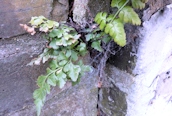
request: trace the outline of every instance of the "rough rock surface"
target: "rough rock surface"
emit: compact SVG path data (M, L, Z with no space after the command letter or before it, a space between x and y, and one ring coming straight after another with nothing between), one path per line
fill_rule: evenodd
M112 83L112 86L108 88L104 88L100 89L99 94L99 107L106 116L125 116L127 112L127 104L125 96L125 93L123 92L118 88L114 85Z
M35 81L37 77L40 73L44 73L45 69L45 66L36 66L32 67L26 66L34 56L41 52L45 41L41 41L42 39L43 38L26 35L18 37L16 37L9 39L0 40L0 81L0 116L4 116L5 114L10 112L12 111L16 111L29 104L33 102L32 97L32 93L36 87Z
M6 0L4 1L0 1L0 4L4 4L0 6L0 38L8 38L19 35L25 33L25 31L18 25L21 23L26 23L34 16L38 16L42 15L46 17L46 18L50 18L56 21L66 21L68 17L69 9L69 5L68 0L34 0L36 1L32 0L31 1L27 0L21 1L22 0L17 0L13 2L11 2L10 0Z
M163 8L167 5L171 4L172 2L172 0L149 0L148 3L148 7L149 5L148 9L147 9L144 11L146 15L143 17L143 20L149 20L151 16L159 10L163 10Z
M128 54L128 62L122 60L123 56L121 54L121 60L118 61L122 63L120 64L130 63L130 55L134 55L138 58L135 61L135 67L130 70L132 75L127 74L127 73L116 68L111 66L107 66L109 72L107 72L110 81L116 85L120 90L126 93L127 108L127 112L126 116L172 116L172 110L171 112L172 104L171 100L172 94L171 84L172 82L171 78L172 58L171 56L172 52L172 46L171 48L172 42L172 16L171 14L172 10L172 6L169 5L162 11L156 13L148 20L143 23L143 27L140 30L140 35L138 47L136 54ZM148 14L143 14L146 15Z
M90 21L94 20L95 15L99 12L102 11L109 12L110 8L110 0L101 0L101 3L100 0L74 0L73 13L73 20L82 27L85 27L88 21Z
M38 55L42 50L42 49L45 44L45 42L39 34L35 36L24 35L8 39L1 39L0 42L0 82L0 116L36 116L36 112L35 107L33 103L32 92L37 88L35 81L39 75L45 73L45 69L47 64L39 66L26 66L30 61L32 59ZM43 111L41 115L44 116L64 116L68 115L89 116L95 116L97 112L97 89L95 85L96 79L93 72L89 73L90 77L83 77L80 84L73 87L72 88L70 83L66 84L65 88L61 89L57 87L52 89L51 94L47 97L47 101L44 107Z
M26 23L30 20L32 16L37 16L42 15L48 18L49 16L50 18L50 13L52 10L52 0L17 0L13 1L9 0L1 0L0 3L1 4L0 9L0 38L7 38L21 34L25 33L21 27L18 25L21 23Z
M51 15L52 13L52 19L56 21L66 21L68 17L69 9L69 5L68 1L70 0L54 0L53 5L53 9Z

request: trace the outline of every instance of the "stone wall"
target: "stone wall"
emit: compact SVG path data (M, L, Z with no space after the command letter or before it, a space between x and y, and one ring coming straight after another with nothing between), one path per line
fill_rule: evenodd
M40 74L44 74L47 64L39 66L27 66L28 63L41 52L45 43L39 34L35 36L24 35L8 39L0 40L0 81L0 116L36 116L36 110L33 101L32 95L34 90L37 88L36 83L37 78ZM83 77L80 84L73 86L69 83L66 84L65 88L61 89L57 88L53 88L42 111L41 116L54 116L52 115L61 116L73 115L86 116L95 116L97 112L97 96L98 92L95 84L96 82L95 73L94 71L91 73L89 73L90 77ZM89 58L85 58L88 60L89 62Z
M97 104L103 114L107 116L163 116L172 116L172 105L171 100L172 94L171 86L172 56L171 58L172 50L172 33L172 19L171 14L172 10L171 6L164 8L165 5L172 2L168 0L162 4L162 0L149 0L148 9L144 9L143 20L143 27L137 28L129 25L125 26L127 34L127 38L129 43L132 43L121 49L123 50L111 58L105 69L109 84L107 87L98 90L97 86L96 69L93 70L93 72L89 72L83 77L78 85L73 86L68 82L62 90L57 87L51 89L51 94L47 96L47 100L40 116L97 116ZM33 102L32 93L37 88L36 81L38 76L45 73L47 63L40 66L27 66L31 59L35 58L42 50L46 43L40 34L33 36L27 35L19 25L21 23L27 23L32 16L36 16L43 15L48 18L58 21L67 20L69 12L73 12L73 20L83 28L85 27L87 23L93 19L97 12L102 11L109 11L110 0L83 0L74 0L73 8L69 9L70 4L68 0L39 0L23 1L17 0L13 2L6 0L0 2L0 14L0 41L0 116L36 116L36 110ZM157 9L150 5L154 3L158 4ZM86 62L89 63L90 58L86 56Z
M10 37L19 35L25 33L25 31L18 25L21 23L26 23L34 16L38 16L42 15L46 17L47 18L52 18L57 21L64 21L66 20L68 15L69 5L68 0L28 0L23 0L25 1L20 0L16 0L12 2L10 0L6 0L4 1L0 1L1 6L0 7L0 38L10 38Z
M4 1L0 1L1 6L0 7L0 65L0 116L36 116L36 109L33 103L33 99L32 95L34 90L37 88L36 81L38 76L45 73L46 67L48 63L40 66L26 66L30 61L41 53L46 43L41 34L37 34L33 36L26 34L24 30L18 25L21 23L26 23L30 20L32 16L37 16L42 15L48 18L52 19L56 21L66 21L68 17L69 11L69 0L23 0L25 1L18 0L12 1L6 0ZM52 89L50 95L48 95L47 100L40 116L97 116L97 102L98 90L96 86L96 75L95 71L86 73L90 76L86 76L82 77L81 81L77 86L72 86L71 83L67 83L63 89L59 89L58 87ZM80 10L74 13L78 14L83 11ZM89 62L89 57L87 57L85 61ZM93 3L98 5L97 1ZM83 3L87 6L88 4Z

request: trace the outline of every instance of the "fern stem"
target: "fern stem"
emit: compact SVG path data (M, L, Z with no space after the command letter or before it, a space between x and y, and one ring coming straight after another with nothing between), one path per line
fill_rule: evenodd
M119 10L118 8L118 10L115 14L111 21L109 22L112 23L112 22L116 17L119 13L126 5L129 1L130 0L127 0L122 7L121 6Z

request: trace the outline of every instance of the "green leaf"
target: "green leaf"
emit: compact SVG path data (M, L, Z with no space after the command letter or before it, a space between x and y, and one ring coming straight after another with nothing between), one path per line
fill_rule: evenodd
M48 67L46 70L47 72L46 77L54 72L54 70L53 70Z
M60 51L56 49L54 49L52 53L52 55L57 56L58 56L58 55Z
M141 21L138 15L134 10L132 10L134 9L129 6L125 6L120 12L119 15L119 17L122 21L126 23L130 23L134 25L140 25L141 23Z
M132 6L136 9L143 9L145 7L145 3L140 0L131 0L132 4Z
M71 43L67 43L67 41L64 37L60 38L62 39L56 40L56 45L62 46L60 45L67 46L68 44L72 44L72 41ZM69 40L68 39L68 41L69 41Z
M40 116L42 107L43 107L43 103L41 99L36 99L34 102L34 103L36 106L37 112L37 116Z
M49 65L52 70L54 70L58 68L59 67L57 63L57 60L52 60Z
M77 46L77 50L81 52L81 51L85 51L86 49L86 44L82 42Z
M105 12L101 12L97 14L95 18L95 22L98 24L99 24L100 29L103 30L106 25L106 23L107 13Z
M63 66L69 61L65 60L63 60L59 62L59 66Z
M70 77L72 81L76 82L78 78L79 74L81 70L80 66L78 65L74 65L70 67L69 73L69 77Z
M59 23L54 21L54 25L55 27L59 27Z
M71 62L70 62L64 66L63 70L64 72L68 72L69 71L71 66Z
M79 34L75 34L73 37L73 39L77 40L82 36Z
M57 58L59 61L62 60L63 60L67 59L65 54L62 52L60 52Z
M63 88L66 83L65 78L66 80L67 75L64 73L62 72L64 71L60 70L62 71L57 74L58 78L58 83L57 83L61 89L62 88Z
M54 29L49 33L49 37L53 38L56 37L57 37L57 35L58 29Z
M47 76L42 75L38 77L37 81L37 85L40 87L44 86Z
M41 99L43 103L45 100L46 94L46 90L45 92L42 88L38 88L40 89L36 89L33 94L33 98L36 100L37 99Z
M122 22L118 19L115 19L112 23L108 23L105 29L105 32L108 33L109 33L109 34L119 46L123 46L122 47L126 45L126 35L124 30L124 26Z
M63 31L59 29L54 29L49 33L49 37L54 38L56 37L61 38L63 34Z
M58 83L57 83L59 86L59 88L63 88L66 83L66 82L63 78L59 78Z
M106 27L106 20L102 20L99 26L100 30L102 30L103 32L105 25Z
M47 23L47 27L49 28L53 28L54 24L54 21L48 20Z
M71 31L74 31L75 29L66 25L62 25L61 27L64 33L67 32L67 33Z
M51 47L54 49L58 49L59 47L60 46L56 45L56 40L54 39L53 38L49 45Z
M102 52L104 50L102 49L100 43L101 45L101 41L100 40L98 41L94 41L91 45L91 47L99 51L100 52Z
M46 90L46 93L49 94L50 92L50 85L46 83L45 83L43 87L44 90Z
M56 73L52 73L52 74L48 76L47 83L52 86L56 86L56 82L57 78L55 74Z
M78 53L72 50L72 52L71 57L72 61L77 61L78 59Z
M63 33L64 39L66 40L70 40L68 39L73 38L73 36L68 33Z
M112 0L111 3L111 7L118 7L118 3L122 0Z
M109 41L110 43L111 37L108 35L104 35L102 39L102 40L106 45Z
M44 16L40 16L38 17L32 17L30 22L28 22L32 24L30 25L38 26L45 21L43 20L46 19Z
M113 13L112 15L111 13L109 16L108 14L107 21L108 22L110 22L114 17Z
M118 9L124 5L127 0L112 0L111 3L111 7L117 7Z
M39 16L38 18L44 20L48 20L43 16Z
M71 50L67 50L66 55L66 56L68 59L71 55Z
M83 65L82 68L83 73L84 72L88 71L92 71L92 70L91 66L87 65Z
M44 24L40 25L39 31L41 31L47 33L49 30L47 26L47 24Z
M93 34L88 33L90 34L85 35L86 41L90 41L93 37Z
M83 51L80 51L79 54L80 56L84 56L89 52L87 50Z

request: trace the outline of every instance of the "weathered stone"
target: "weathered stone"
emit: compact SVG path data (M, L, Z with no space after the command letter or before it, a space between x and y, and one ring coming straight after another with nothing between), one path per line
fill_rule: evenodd
M1 78L0 85L0 116L36 116L36 109L33 103L33 99L32 95L37 86L36 85L36 81L38 76L45 73L46 68L47 64L39 66L26 66L31 60L41 52L45 43L44 39L39 35L34 36L26 35L21 36L8 39L4 39L0 40L0 80ZM88 77L87 75L83 77L78 85L71 87L71 83L67 83L63 90L56 87L51 90L51 94L47 96L47 101L42 111L42 116L53 116L51 115L60 116L66 115L87 116L95 116L97 112L97 97L98 91L95 85L96 81L95 74L94 72L90 72ZM87 57L85 62L90 61Z
M52 15L52 19L56 21L66 21L68 17L69 11L69 5L68 0L54 0L53 7Z
M127 94L126 98L127 104L127 112L126 116L170 116L172 115L172 111L170 110L172 107L171 96L172 98L171 79L171 67L172 60L171 56L172 50L171 44L172 45L172 16L171 14L172 10L172 5L165 7L163 12L160 11L151 16L150 20L144 22L142 28L140 28L140 32L138 48L134 54L133 53L128 54L128 58L130 58L130 55L134 55L138 58L135 61L134 68L131 69L132 75L126 73L110 66L107 70L108 77L119 89ZM124 62L122 61L123 57L121 54L121 58L120 62L126 66L128 65L125 58ZM127 60L130 62L130 59ZM143 14L146 15L148 14Z
M22 0L16 0L12 2L11 0L7 0L3 1L1 0L0 3L1 4L0 9L0 38L7 38L21 34L25 33L25 31L18 25L21 23L26 23L30 20L32 16L37 16L42 15L48 18L50 17L50 13L52 10L52 0L26 0L20 1Z
M149 20L152 15L153 14L159 10L162 10L163 12L163 8L167 5L171 4L172 2L172 0L149 0L147 4L148 4L149 7L147 7L149 8L144 11L145 13L144 18L143 16L143 20Z
M68 85L68 89L59 90L58 88L54 88L53 91L57 93L53 94L56 96L52 96L52 94L46 102L43 109L42 110L41 116L96 116L97 114L97 98L98 90L95 86L96 78L95 79L93 73L90 73L91 77L82 78L82 80L78 85L70 87ZM22 115L29 116L36 116L36 112L35 108L32 103L31 105L28 105L19 111L6 114L8 116L24 116Z
M127 104L125 96L125 93L119 90L120 89L115 86L111 86L113 87L105 88L100 89L99 94L99 107L106 116L125 116L127 111Z
M31 60L34 56L38 54L42 51L43 45L46 42L43 39L38 36L34 36L24 35L23 36L17 37L11 38L13 39L8 39L0 40L0 81L0 116L4 116L7 113L14 111L16 111L28 105L28 104L32 104L33 100L32 99L32 94L36 86L35 80L40 74L45 72L45 66L33 66L35 67L26 66Z
M109 12L110 8L110 0L100 0L102 1L98 0L76 0L74 1L73 12L73 20L82 27L85 27L86 25L89 21L93 21L95 16L97 13L102 11Z
M91 17L94 18L98 12L109 12L110 10L110 4L111 0L100 0L102 1L98 0L89 0L88 4L88 8L89 8L87 12L88 14L88 20L90 16Z

